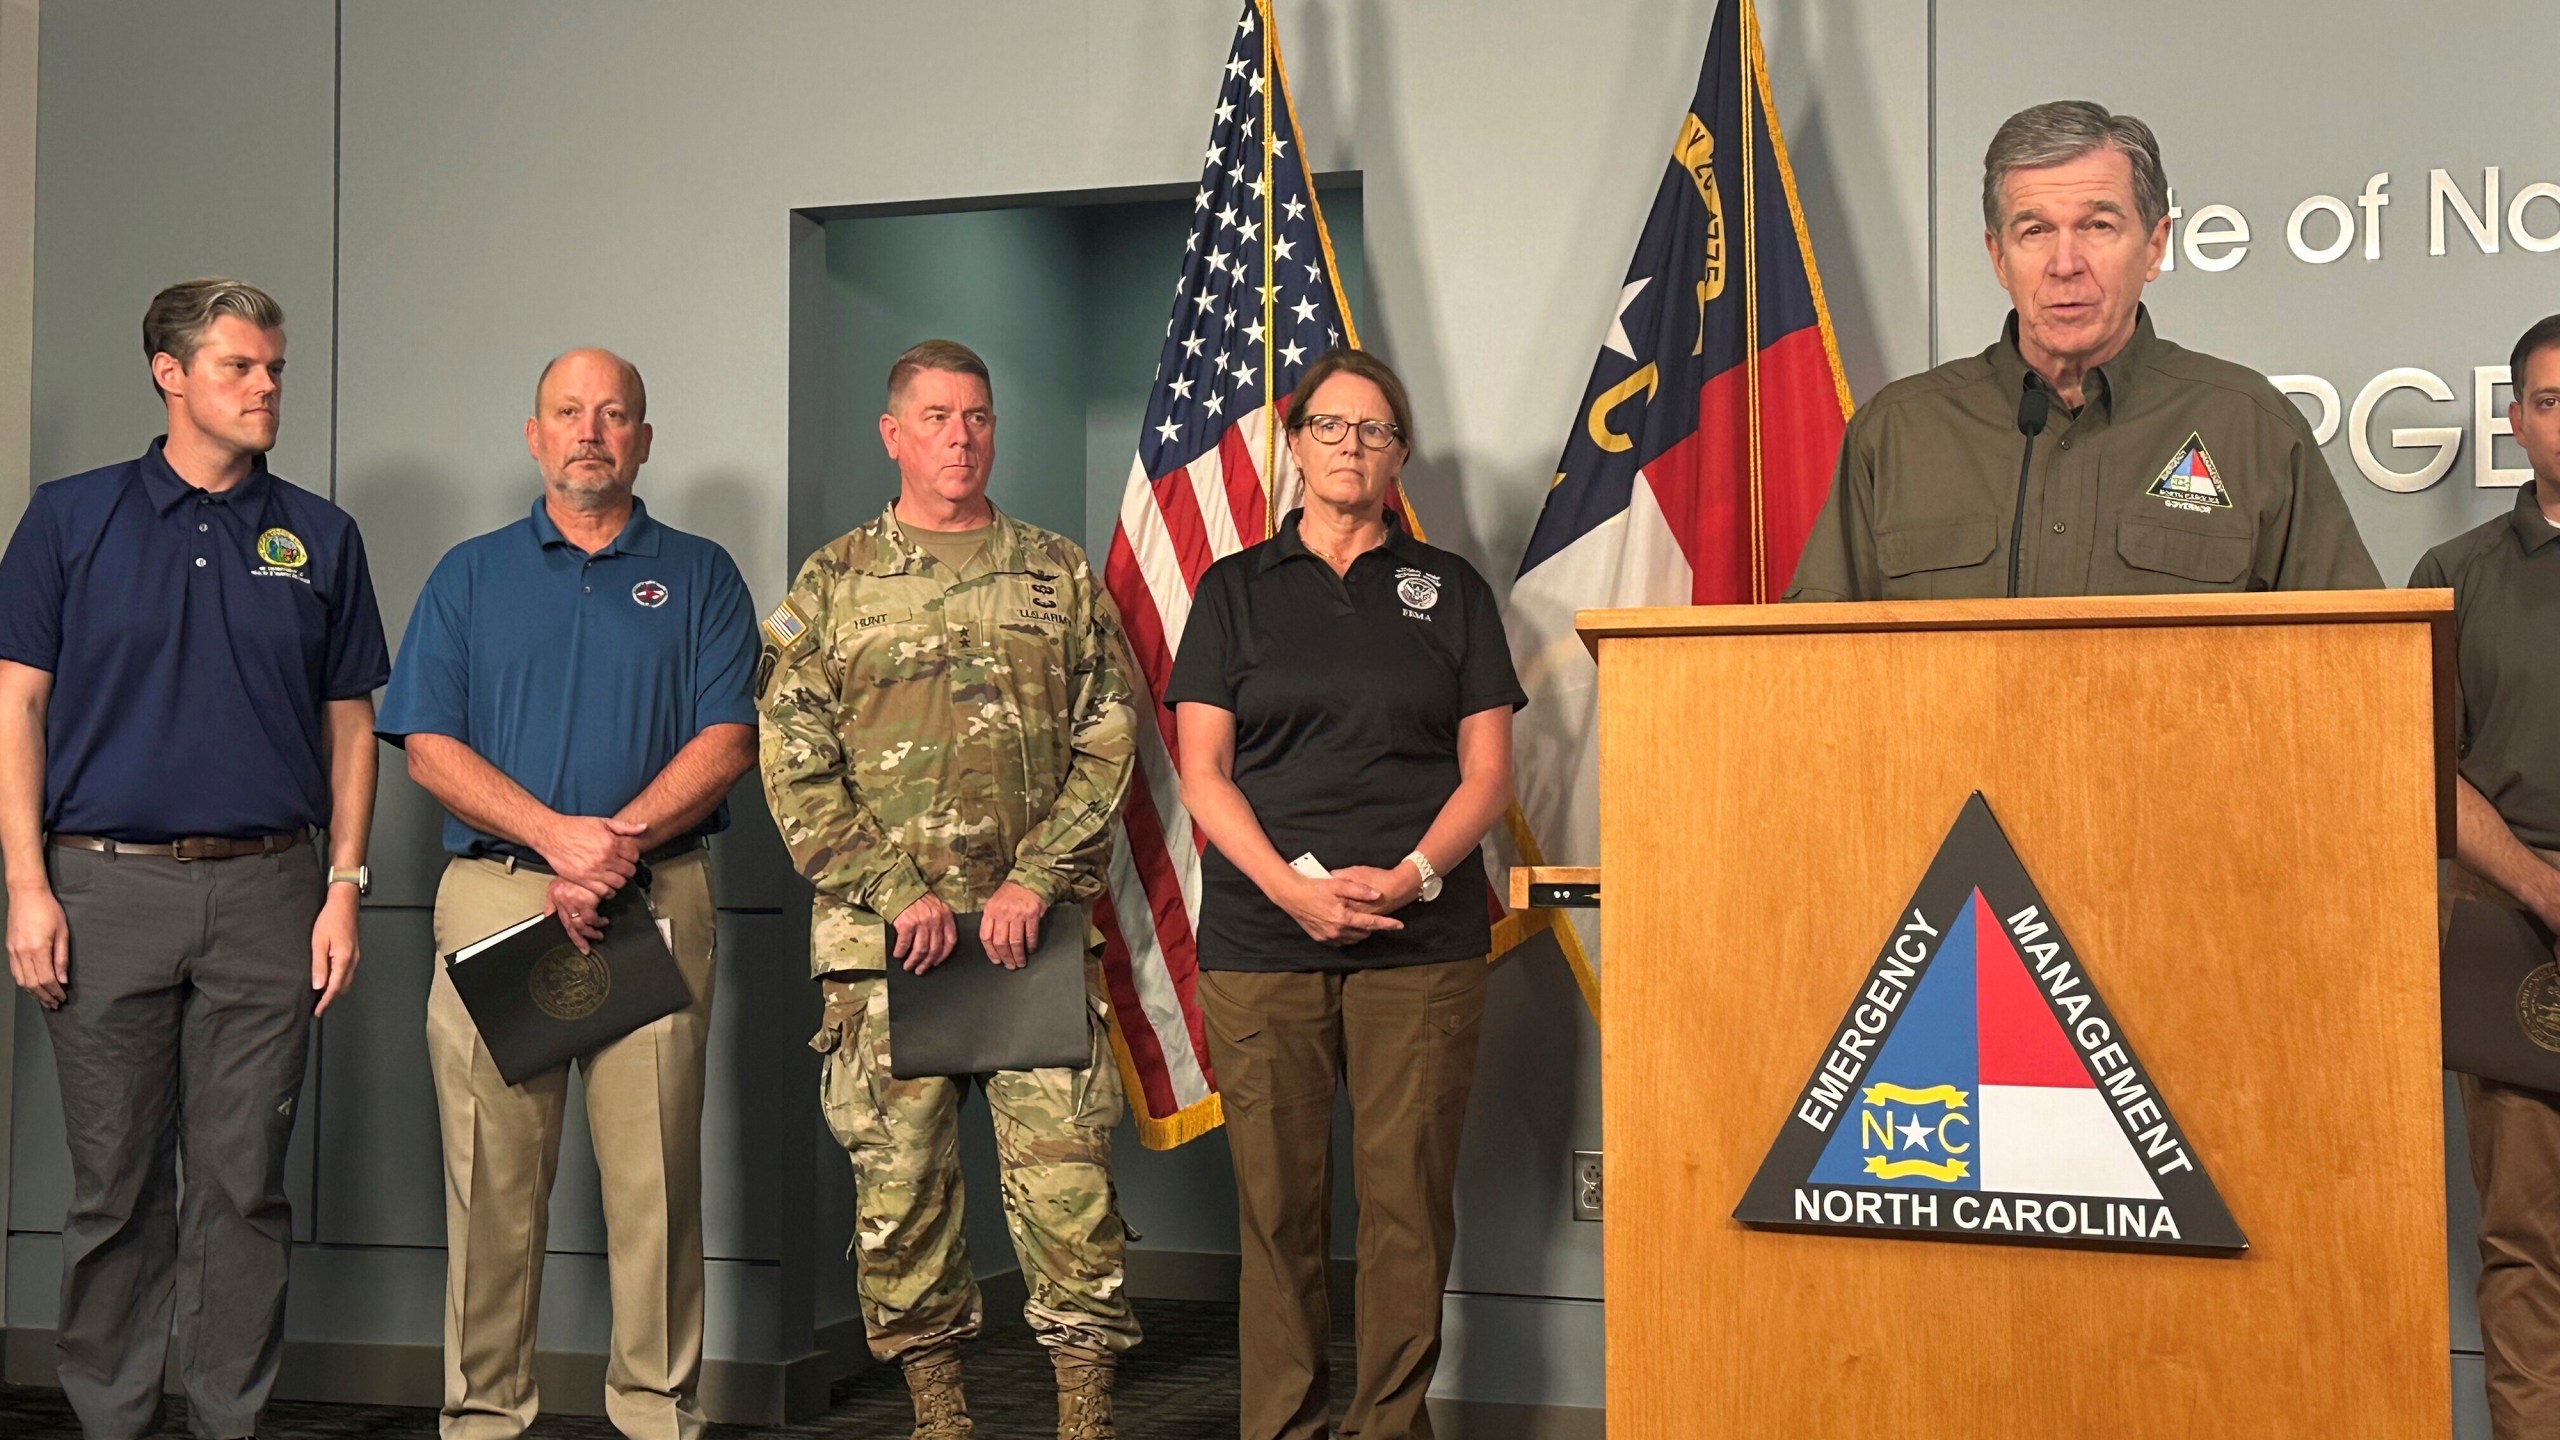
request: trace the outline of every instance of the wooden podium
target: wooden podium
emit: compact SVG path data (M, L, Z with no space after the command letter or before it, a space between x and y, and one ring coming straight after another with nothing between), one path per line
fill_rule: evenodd
M1613 1440L1767 1437L2444 1436L2450 1420L2434 861L2451 847L2450 592L2426 591L1585 611L1579 628L1598 658L1604 977L1608 1423ZM1731 1216L1959 808L1981 790L2251 1243L2238 1258L1746 1229Z

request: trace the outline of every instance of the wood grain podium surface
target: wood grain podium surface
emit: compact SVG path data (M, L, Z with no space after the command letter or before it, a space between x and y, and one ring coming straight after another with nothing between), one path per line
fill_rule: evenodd
M1609 1425L1615 1440L1725 1436L2442 1436L2450 1422L2434 927L2440 594L2375 594L1990 603L2017 624L1986 621L1984 602L1585 613L1600 665L1602 848L1608 946L1603 1100L1608 1160ZM2252 1245L2239 1259L1748 1230L1729 1218L1959 808L1980 789Z

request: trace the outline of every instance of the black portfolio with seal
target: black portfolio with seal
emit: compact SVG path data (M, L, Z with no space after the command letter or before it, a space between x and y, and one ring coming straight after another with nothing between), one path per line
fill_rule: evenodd
M970 1075L1054 1067L1083 1068L1089 1060L1091 1012L1086 999L1084 909L1060 904L1043 915L1036 944L1023 968L1012 971L990 960L978 936L978 914L956 914L958 940L948 959L920 975L906 972L894 955L895 929L889 926L888 994L892 1077L901 1079Z
M578 952L557 916L536 916L465 946L445 958L446 970L504 1081L514 1086L692 1004L691 992L671 952L668 937L637 885L630 885L599 907L606 934L585 954Z
M2444 1065L2447 1069L2520 1086L2560 1092L2560 966L2555 965L2553 937L2527 912L2481 901L2456 900L2442 950L2441 983Z

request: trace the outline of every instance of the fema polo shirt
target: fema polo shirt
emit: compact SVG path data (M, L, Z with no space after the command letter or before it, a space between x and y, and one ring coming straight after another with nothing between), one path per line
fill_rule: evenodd
M1390 516L1387 542L1359 556L1342 576L1301 542L1294 510L1275 537L1212 564L1197 588L1163 703L1209 703L1236 716L1233 778L1284 860L1310 852L1329 869L1396 866L1417 846L1459 783L1458 722L1485 709L1526 705L1491 589L1463 557L1410 538ZM1481 957L1491 949L1482 852L1473 851L1445 877L1441 897L1393 912L1404 925L1341 948L1317 943L1212 845L1203 856L1203 912L1197 945L1201 965L1212 970L1307 971L1377 968Z
M636 498L629 521L613 542L590 555L567 542L538 496L526 519L455 546L434 569L412 614L376 729L394 744L424 732L459 740L556 813L608 817L636 797L690 740L713 724L757 724L750 691L755 652L752 600L732 560L718 544L658 523ZM455 854L502 852L519 848L447 814L443 842ZM695 828L706 835L726 827L726 804Z
M2541 513L2536 483L2521 486L2513 510L2429 550L2408 580L2410 588L2452 588L2455 602L2458 755L2461 774L2487 799L2523 843L2544 850L2560 849L2560 544L2560 534Z
M388 657L361 537L353 519L333 504L270 473L261 457L244 480L222 493L193 488L164 459L164 436L140 458L49 483L36 490L0 562L0 657L51 673L42 818L46 830L150 844L197 836L247 838L323 826L331 814L324 705L369 696L387 677Z
M2303 415L2261 375L2160 339L2142 309L2126 349L2088 374L2076 413L2053 398L2026 479L2018 594L2056 596L2379 588L2381 581ZM2017 347L2014 312L2000 340L1981 353L1890 384L1856 413L1846 429L1832 491L1803 549L1785 599L1803 601L2000 597L2005 594L2024 440L2016 425L2023 392L2033 377Z

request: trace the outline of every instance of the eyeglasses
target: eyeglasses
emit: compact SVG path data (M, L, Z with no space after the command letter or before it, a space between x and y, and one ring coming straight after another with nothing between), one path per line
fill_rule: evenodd
M1320 444L1331 445L1339 442L1347 431L1356 431L1360 448L1381 452L1402 440L1401 428L1389 422L1377 420L1351 421L1343 417L1325 414L1308 416L1302 427Z

